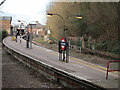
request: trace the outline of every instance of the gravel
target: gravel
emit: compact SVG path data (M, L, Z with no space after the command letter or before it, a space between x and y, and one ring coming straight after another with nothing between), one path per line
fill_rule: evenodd
M59 83L56 82L48 79L43 75L32 69L26 66L22 63L20 62L9 54L4 50L2 52L2 88L64 88L64 86Z

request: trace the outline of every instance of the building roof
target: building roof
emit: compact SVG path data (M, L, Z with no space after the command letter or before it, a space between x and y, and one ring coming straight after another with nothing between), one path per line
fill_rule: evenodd
M0 16L0 20L12 20L12 17L8 16Z

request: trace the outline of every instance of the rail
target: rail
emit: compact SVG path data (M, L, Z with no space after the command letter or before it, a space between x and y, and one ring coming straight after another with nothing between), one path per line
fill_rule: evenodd
M109 69L110 65L110 63L116 62L120 62L120 60L110 60L107 64L107 69L106 78L107 81L108 77L108 72L119 71L120 71L120 70L116 70L115 68L115 70L111 70ZM118 66L119 66L119 65L118 64ZM118 69L119 69L119 68L118 67Z

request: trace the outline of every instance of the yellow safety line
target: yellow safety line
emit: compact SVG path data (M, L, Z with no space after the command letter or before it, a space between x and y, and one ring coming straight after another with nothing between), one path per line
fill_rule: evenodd
M105 71L108 69L100 66L95 65L91 63L86 62L76 58L72 57L71 58L80 62L84 63L84 65L88 64L86 65L89 66L95 67L101 69ZM118 74L120 72L116 73L118 72L113 72L111 73Z
M92 64L81 60L73 57L69 57L72 58L70 60L79 64L81 64L96 70L98 70L102 72L106 73L106 71L107 69L103 67ZM116 72L112 73L114 72L108 74L112 74L110 75L117 77L119 76L115 74L118 74ZM52 53L52 54L57 55L59 55L57 53L53 52ZM96 68L95 69L95 67L96 67Z
M84 63L74 60L70 60L79 64L80 64L84 65L93 69L96 70L106 73L107 72L101 69L97 68L96 68L93 66L84 64ZM115 74L111 73L109 74L116 77L118 77L118 75L117 75L114 73Z
M103 70L108 70L106 68L99 66L95 65L91 63L86 62L76 58L72 57L71 58L73 59L86 64L91 66L99 68Z

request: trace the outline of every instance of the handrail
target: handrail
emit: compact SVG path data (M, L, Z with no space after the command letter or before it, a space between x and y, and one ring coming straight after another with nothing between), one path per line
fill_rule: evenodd
M109 70L110 63L116 62L120 62L120 60L111 60L109 61L108 61L107 65L107 69L106 78L107 81L108 77L108 72L116 71L120 71L120 70Z

